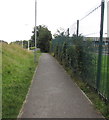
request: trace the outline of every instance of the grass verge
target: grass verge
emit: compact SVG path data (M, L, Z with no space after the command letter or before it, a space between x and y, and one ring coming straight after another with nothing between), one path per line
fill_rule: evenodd
M22 106L23 102L24 101L30 85L31 83L32 78L36 67L38 63L39 62L34 63L34 55L32 51L28 51L23 49L19 46L15 45L11 45L5 44L3 42L2 51L2 61L3 59L2 66L2 118L16 118L19 113L20 110ZM37 57L38 59L41 54L38 51Z

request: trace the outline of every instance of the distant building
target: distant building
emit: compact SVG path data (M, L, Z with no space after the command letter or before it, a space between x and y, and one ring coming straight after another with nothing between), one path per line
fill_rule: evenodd
M107 37L109 37L109 0L107 3Z

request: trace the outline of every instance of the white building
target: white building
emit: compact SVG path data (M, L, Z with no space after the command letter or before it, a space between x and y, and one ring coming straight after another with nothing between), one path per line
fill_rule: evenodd
M109 2L108 0L107 7L107 37L109 37Z

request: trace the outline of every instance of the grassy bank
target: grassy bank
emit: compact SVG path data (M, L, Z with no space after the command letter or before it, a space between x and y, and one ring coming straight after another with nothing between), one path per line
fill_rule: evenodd
M25 99L26 95L28 91L29 86L30 86L33 75L36 67L38 63L34 63L34 55L32 51L28 51L21 48L20 46L14 45L3 44L2 49L2 61L3 59L2 66L2 85L3 89L2 94L3 95L2 98L2 117L5 118L16 118L19 113L20 110L22 106L23 102ZM38 59L40 55L40 53L39 52L37 55Z

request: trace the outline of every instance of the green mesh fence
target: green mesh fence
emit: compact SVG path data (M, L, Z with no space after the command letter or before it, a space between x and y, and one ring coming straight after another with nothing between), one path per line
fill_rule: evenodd
M97 84L98 86L97 80L98 62L98 58L99 51L98 53L99 45L99 38L85 38L81 36L77 37L76 36L70 37L63 36L59 36L52 40L51 47L51 52L53 52L56 58L63 64L67 67L71 69L73 74L74 74L79 77L86 82L91 86L95 88L105 99L109 100L109 39L107 39L103 40L102 47L102 62L100 78L99 88L98 90Z

